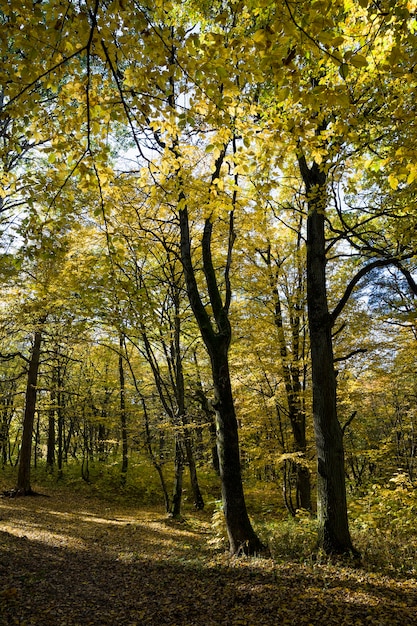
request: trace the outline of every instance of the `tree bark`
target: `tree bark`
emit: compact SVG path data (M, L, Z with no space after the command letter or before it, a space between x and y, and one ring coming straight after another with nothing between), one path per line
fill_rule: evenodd
M233 399L227 353L228 347L222 342L217 346L213 346L209 349L211 362L215 395L213 406L216 412L217 444L222 493L222 500L231 554L235 554L241 552L251 554L262 552L264 547L255 533L250 522L247 512L242 482L238 433L238 428Z
M189 300L210 358L215 397L213 407L216 413L217 445L222 492L222 500L231 554L245 553L252 555L266 550L253 529L247 512L242 483L237 422L233 399L229 368L228 353L231 340L231 329L228 313L230 301L230 286L227 266L225 274L226 294L224 304L220 294L211 257L211 240L212 224L210 220L206 220L202 243L204 273L209 297L216 326L215 330L201 298L192 262L188 212L186 206L180 212L181 255ZM230 225L228 262L229 262L233 237L233 224L231 219Z
M13 414L15 386L15 382L12 382L9 388L5 388L1 398L4 405L2 412L2 415L0 427L0 435L2 467L4 468L10 458L10 426Z
M148 411L146 405L144 398L142 397L141 399L143 411L144 422L146 441L146 445L152 463L157 472L159 477L164 499L165 509L167 513L170 511L170 504L168 492L166 485L165 479L163 473L162 466L153 450L152 445L152 439L150 431Z
M326 208L326 175L315 161L309 169L303 155L299 160L300 170L304 181L308 203L307 234L307 300L309 323L311 358L314 426L318 465L317 498L319 529L319 545L328 553L354 553L348 525L343 438L342 429L337 417L336 378L333 361L332 328L332 318L329 312L326 283L325 206Z
M31 480L31 463L33 432L35 414L36 410L37 386L38 373L39 369L41 345L42 341L42 330L39 329L35 331L31 357L29 365L25 401L25 408L22 437L16 491L18 495L32 495ZM45 322L42 319L41 323Z
M122 450L121 484L125 486L128 466L128 450L127 427L126 399L125 378L122 350L123 352L125 344L124 337L121 333L119 339L119 345L120 349L118 365L119 367L120 402L120 418L121 426Z
M184 423L184 445L186 458L189 469L190 479L193 496L194 507L198 510L204 510L204 500L199 485L195 458L190 429Z
M175 461L174 482L172 504L170 514L175 518L179 518L181 514L182 493L183 485L183 480L184 460L181 437L178 433L175 439Z
M47 447L46 464L49 471L52 471L55 461L55 451L56 439L55 426L56 396L54 385L55 385L55 381L53 376L52 381L52 387L50 393L50 399L51 405L48 412L48 428Z

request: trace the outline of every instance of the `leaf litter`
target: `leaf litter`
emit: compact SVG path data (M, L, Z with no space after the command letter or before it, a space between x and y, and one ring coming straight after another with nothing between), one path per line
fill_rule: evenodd
M277 562L272 559L234 558L210 547L210 523L196 514L181 522L167 519L161 508L124 506L92 497L53 492L52 497L1 498L0 503L0 626L163 626L215 626L335 625L411 626L417 623L417 586L415 580L397 579L356 567L331 563L315 563Z

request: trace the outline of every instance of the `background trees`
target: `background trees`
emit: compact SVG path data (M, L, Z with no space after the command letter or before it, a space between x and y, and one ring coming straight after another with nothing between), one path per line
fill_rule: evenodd
M92 459L106 461L120 454L122 483L126 484L129 456L145 449L161 479L166 506L178 515L184 462L189 465L194 503L199 508L203 501L197 477L198 462L205 471L213 418L216 414L218 459L231 552L257 552L262 546L248 519L242 485L245 475L281 482L288 510L313 509L311 487L317 491L321 546L328 552L352 551L347 512L345 469L354 490L376 475L385 480L396 464L414 481L414 426L415 260L413 196L415 190L413 102L415 51L415 10L410 3L302 2L143 5L136 3L134 13L121 2L69 3L64 12L59 2L50 1L17 10L11 3L2 8L2 65L1 74L2 206L4 221L2 267L4 298L2 306L2 461L26 465L35 429L35 451L62 474L66 458L80 458L82 477L89 481ZM27 429L20 439L17 408L22 409L24 367L35 353L39 356L38 380L30 379ZM171 503L166 486L167 466L175 467L175 492ZM377 402L371 401L373 379L383 388ZM31 353L30 335L38 340L42 329L42 345ZM29 483L21 478L18 488L30 492ZM401 389L392 382L401 370ZM314 471L314 441L318 470Z

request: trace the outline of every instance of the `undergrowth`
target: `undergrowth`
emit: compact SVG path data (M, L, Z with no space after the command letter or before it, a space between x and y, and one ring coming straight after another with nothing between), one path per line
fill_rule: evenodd
M351 499L349 509L350 526L353 544L361 555L360 566L368 571L403 578L417 578L417 536L415 528L415 522L417 511L417 491L411 484L394 481L387 486L373 485L366 496ZM292 562L313 566L327 563L332 559L317 547L318 524L317 519L306 511L298 511L296 517L289 516L282 510L269 511L266 516L260 507L253 518L254 528L264 543L268 545L273 558L277 563ZM216 549L227 550L226 530L221 502L215 501L213 507L210 544Z
M405 577L417 578L417 537L415 529L415 521L417 513L417 489L399 473L386 485L372 485L366 494L359 497L350 496L349 509L349 520L353 544L362 556L362 567L370 571ZM156 473L145 463L130 464L126 484L121 485L119 464L107 465L102 463L90 464L88 482L81 477L80 464L74 462L66 467L62 476L48 472L45 465L40 464L33 471L32 480L35 490L59 491L68 490L136 507L155 505L163 506L161 487ZM305 511L298 511L295 518L289 516L279 502L278 491L274 485L261 489L259 485L246 484L248 506L254 527L261 539L269 548L275 562L289 561L313 566L325 562L328 557L317 549L317 519ZM203 520L210 525L209 544L215 551L226 551L228 546L224 517L219 492L218 477L201 472L200 485L206 501L204 512L196 512L193 507L190 488L185 480L183 503L183 514L190 522ZM16 479L16 468L6 467L0 473L0 491L10 489ZM172 477L167 473L167 484L170 488Z

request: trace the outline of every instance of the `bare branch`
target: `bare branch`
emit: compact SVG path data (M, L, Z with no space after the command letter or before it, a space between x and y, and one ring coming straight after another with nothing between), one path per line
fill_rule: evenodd
M349 359L358 354L367 352L367 349L363 348L359 348L359 349L354 350L349 353L348 354L341 357L334 358L333 361L334 363L337 362L345 361Z

